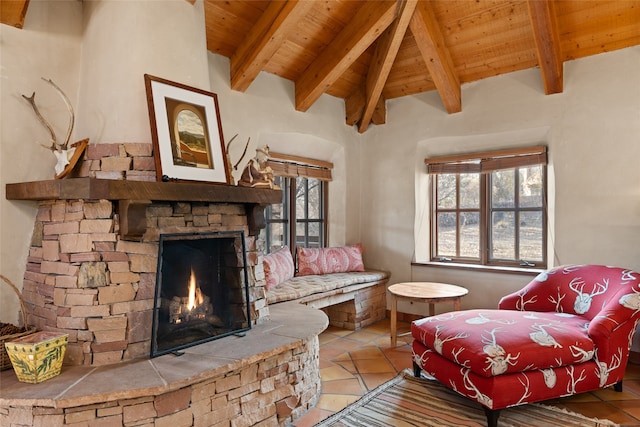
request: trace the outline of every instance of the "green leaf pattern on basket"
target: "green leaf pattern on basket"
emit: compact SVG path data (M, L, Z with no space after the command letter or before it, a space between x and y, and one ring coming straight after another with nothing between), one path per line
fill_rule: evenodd
M42 375L51 369L52 362L59 358L61 351L61 347L55 347L48 351L46 355L43 359L41 364L37 368L37 374L38 376Z
M10 354L10 358L12 362L14 369L20 371L21 375L26 376L31 376L44 377L51 369L54 362L62 357L63 347L58 345L61 340L55 340L53 344L55 346L47 351L46 355L42 359L35 367L33 363L29 363L24 359L19 357L18 354ZM14 351L18 352L25 353L24 348L20 349L16 346L14 346ZM53 343L46 343L45 345L48 347Z
M32 375L33 373L31 368L27 362L11 354L10 358L13 365L14 369L19 369L22 374L25 375Z

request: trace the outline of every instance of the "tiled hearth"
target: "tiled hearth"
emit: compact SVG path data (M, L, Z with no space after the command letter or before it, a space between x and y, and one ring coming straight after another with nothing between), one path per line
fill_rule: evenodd
M269 319L248 331L245 337L230 336L185 349L182 356L166 355L146 360L142 359L97 367L83 366L64 366L61 375L37 385L18 382L13 371L1 372L0 426L140 426L219 426L288 425L314 406L320 393L319 356L318 336L328 325L327 316L321 311L295 303L285 303L273 308Z

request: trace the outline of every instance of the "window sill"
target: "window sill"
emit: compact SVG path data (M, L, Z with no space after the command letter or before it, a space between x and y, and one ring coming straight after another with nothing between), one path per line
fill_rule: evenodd
M542 268L526 268L516 267L494 266L471 264L448 262L411 262L412 266L417 266L441 268L484 272L526 275L536 276L547 269Z

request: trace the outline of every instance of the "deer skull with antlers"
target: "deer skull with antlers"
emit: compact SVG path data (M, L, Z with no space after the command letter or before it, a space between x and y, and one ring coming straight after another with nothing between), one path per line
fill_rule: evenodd
M74 125L74 111L68 98L62 90L50 79L43 78L41 79L48 83L60 94L68 109L70 116L69 124L66 136L64 142L59 143L52 127L43 117L35 103L35 92L29 97L22 95L23 98L27 100L33 109L39 121L46 127L49 132L51 140L51 145L47 146L43 144L44 147L50 149L57 159L57 163L54 168L57 175L61 174L69 162L75 151L75 147L69 148L69 142Z

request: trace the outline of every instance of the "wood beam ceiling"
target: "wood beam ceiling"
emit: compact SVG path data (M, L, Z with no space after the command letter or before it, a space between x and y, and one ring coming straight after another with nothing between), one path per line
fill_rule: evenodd
M449 51L446 46L444 38L432 11L429 2L419 2L410 24L410 28L423 58L446 110L450 113L461 112L461 86Z
M563 61L638 44L640 35L637 18L640 10L640 0L625 2L567 0L563 3L552 0L496 0L488 1L464 0L453 2L446 0L370 0L362 2L282 0L268 2L205 0L205 10L209 11L207 23L209 49L231 58L231 88L244 91L261 71L270 72L295 82L295 109L306 112L324 93L345 99L345 122L362 133L373 124L383 124L386 120L386 99L436 90L447 112L456 113L462 111L461 84L501 74L539 66L546 94L563 92Z
M345 99L345 108L346 124L349 126L353 126L360 122L363 115L366 98L365 89L364 85L361 85ZM386 108L384 96L380 96L373 111L371 122L377 125L384 124L386 121Z
M312 5L311 1L275 1L271 2L258 21L252 28L232 56L230 61L231 75L231 89L244 92L262 70L269 60L281 46L290 32L295 30L295 27Z
M353 18L334 40L309 66L295 83L295 95L296 111L306 111L360 56L394 20L397 3L393 1L374 1L364 3Z
M30 0L0 0L0 23L12 26L19 28L23 27L25 18Z
M365 92L366 96L362 117L359 122L358 130L361 134L367 129L371 121L375 109L381 99L382 92L392 66L396 59L397 54L417 4L417 0L406 0L398 3L398 9L395 19L392 24L378 39L373 59L369 67L366 80L366 88Z
M306 112L324 93L345 99L345 118L348 125L356 125L359 132L365 132L372 124L383 124L386 120L385 100L436 90L447 112L454 113L461 111L461 84L539 66L546 94L562 93L563 89L563 62L640 44L640 0L565 0L490 0L370 0L357 2L340 0L273 0L268 2L251 0L204 0L207 49L230 59L230 85L233 90L245 91L262 70L295 82L295 110ZM22 28L30 0L0 0L0 23Z
M528 8L538 57L538 61L542 76L546 95L557 93L563 92L563 64L561 51L561 47L556 20L554 2L553 0L528 0Z

